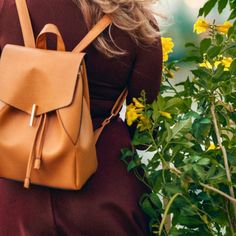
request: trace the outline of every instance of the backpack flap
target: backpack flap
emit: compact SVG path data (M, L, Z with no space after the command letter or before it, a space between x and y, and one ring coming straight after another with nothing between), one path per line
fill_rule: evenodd
M85 54L81 53L62 52L50 50L45 50L12 45L6 45L3 50L0 62L0 100L5 103L27 113L31 114L34 103L37 107L34 115L40 115L47 112L68 106L71 104L75 93L75 89L77 81L79 69Z

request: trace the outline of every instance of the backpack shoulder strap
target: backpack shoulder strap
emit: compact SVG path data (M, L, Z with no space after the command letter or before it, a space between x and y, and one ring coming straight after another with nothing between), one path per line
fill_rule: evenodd
M101 126L102 127L100 127L94 131L94 140L96 144L98 140L98 139L106 125L108 125L111 121L112 118L117 116L119 113L128 94L128 90L129 89L125 88L120 95L116 101L112 109L110 116L104 120Z
M99 36L112 22L109 16L108 15L104 15L97 23L88 33L80 42L74 49L73 52L81 53L79 52L81 52Z
M26 47L30 47L35 48L35 41L32 26L28 9L27 5L26 0L15 0L18 14L20 22L22 32L23 36L24 43Z

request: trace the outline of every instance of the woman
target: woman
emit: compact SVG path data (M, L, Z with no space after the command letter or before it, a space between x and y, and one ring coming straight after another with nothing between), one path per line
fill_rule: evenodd
M128 173L126 167L119 158L121 149L130 146L131 138L133 129L129 129L121 119L117 117L104 130L97 144L97 151L99 166L97 171L88 181L80 191L69 191L59 190L33 185L27 191L22 187L22 183L4 179L0 179L0 236L16 235L25 236L53 235L82 236L131 236L148 235L148 220L138 205L139 198L146 189L144 185L140 183L132 173ZM113 25L100 36L95 43L86 49L86 59L89 81L91 101L91 110L93 119L94 129L99 127L104 118L108 116L115 101L124 88L128 87L129 94L126 102L131 103L133 97L139 97L142 88L146 91L149 103L156 98L160 85L162 65L162 54L158 31L150 9L151 0L33 0L27 0L35 35L36 37L46 23L55 23L61 31L68 51L73 49L89 30L105 13L109 14L113 21ZM1 50L7 43L23 45L23 41L18 17L14 0L0 0L0 42ZM49 47L54 49L54 38L49 38Z

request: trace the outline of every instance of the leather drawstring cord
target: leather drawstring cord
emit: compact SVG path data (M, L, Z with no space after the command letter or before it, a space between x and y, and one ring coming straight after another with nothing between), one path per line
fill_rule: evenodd
M45 131L47 120L47 114L45 113L46 114L42 114L39 119L39 124L37 128L35 137L34 138L33 145L32 147L29 155L27 167L25 180L24 182L24 186L25 188L29 188L30 184L30 180L33 164L34 161L34 169L38 169L39 170L41 165L42 153L44 139L45 135ZM37 144L38 142L38 146ZM35 156L35 160L34 158Z

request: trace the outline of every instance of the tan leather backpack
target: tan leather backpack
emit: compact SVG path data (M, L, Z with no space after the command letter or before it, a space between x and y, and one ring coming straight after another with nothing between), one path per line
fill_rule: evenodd
M57 188L76 190L80 189L88 179L96 170L98 165L96 153L96 142L103 129L120 110L127 95L126 88L120 95L111 112L111 116L104 121L99 129L94 134L90 112L90 102L86 69L84 61L85 53L81 52L112 22L108 16L104 16L76 47L72 52L67 52L61 35L57 27L52 24L48 24L42 29L35 42L26 0L15 0L22 30L25 46L7 45L3 48L0 64L0 177L24 182L24 187L29 188L30 183ZM46 39L46 33L54 33L57 37L57 51L47 50Z

